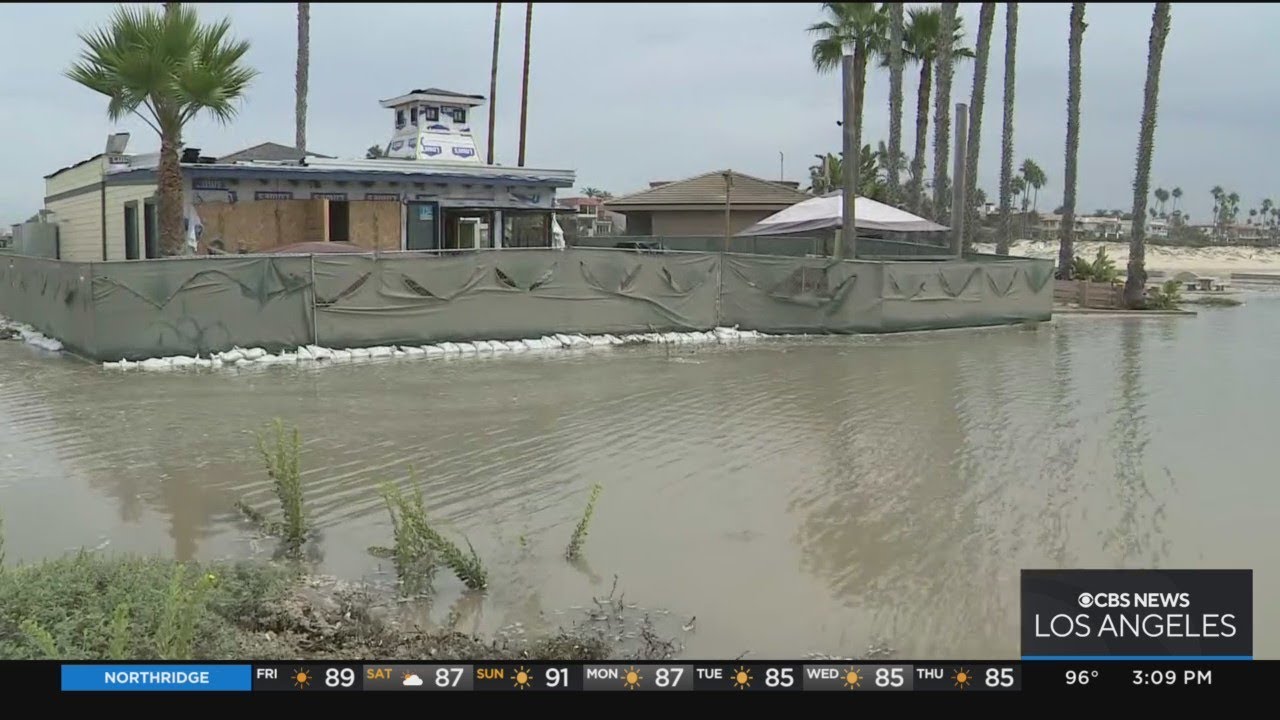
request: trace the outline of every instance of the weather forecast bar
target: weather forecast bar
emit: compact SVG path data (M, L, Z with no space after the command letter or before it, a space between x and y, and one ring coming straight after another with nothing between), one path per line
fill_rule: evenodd
M169 664L1 663L6 678L32 688L49 687L50 671L62 692L275 692L280 693L355 692L752 692L911 693L1059 692L1084 693L1100 690L1163 690L1239 691L1268 682L1278 662L1231 659L1167 657L1142 661L1112 658L1071 657L1028 661L826 661L822 662L768 661L706 661L577 663L487 662L425 664L394 662L333 663L326 662ZM19 679L29 672L29 681Z

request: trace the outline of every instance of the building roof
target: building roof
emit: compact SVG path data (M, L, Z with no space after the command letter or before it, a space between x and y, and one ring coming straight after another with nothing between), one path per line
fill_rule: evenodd
M485 100L484 96L480 95L460 93L436 88L428 88L424 89L414 89L407 94L422 94L444 96Z
M305 157L329 158L332 157L312 152L303 152L294 147L271 142L265 142L218 158L218 163L228 163L252 161L288 161L299 162Z
M48 180L64 172L71 170L102 158L107 153L99 153L91 157L71 165L59 169L47 175L45 175L43 179Z
M604 208L616 211L655 209L660 206L672 209L694 209L699 206L723 206L726 200L724 173L731 175L730 206L746 206L781 209L813 197L788 186L730 170L717 170L682 180L671 182L652 183L649 189L606 201Z
M476 106L482 104L486 99L483 95L466 94L435 88L427 88L425 89L414 89L402 95L389 99L380 101L380 105L385 108L391 108L417 102L447 102L452 101L453 104L468 106Z

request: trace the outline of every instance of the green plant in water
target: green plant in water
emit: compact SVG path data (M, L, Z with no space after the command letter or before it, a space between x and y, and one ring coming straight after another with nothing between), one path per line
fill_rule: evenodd
M470 542L464 538L468 546L466 553L456 544L436 531L428 521L421 491L411 477L414 487L413 493L406 494L392 482L383 483L380 487L392 521L395 546L388 551L396 566L398 574L408 590L419 583L424 573L428 579L437 562L446 566L470 589L481 590L487 587L487 571ZM387 549L370 548L376 554L388 554Z
M1147 307L1151 309L1165 310L1176 309L1181 301L1181 284L1176 280L1167 280L1160 287L1148 292Z
M602 486L597 483L592 487L588 501L582 517L575 529L565 553L566 559L572 561L580 557L581 550L589 531L589 527L594 511L595 505L602 490Z
M1104 247L1099 247L1092 263L1079 256L1075 257L1073 263L1073 277L1077 279L1106 283L1116 282L1120 276L1114 261L1108 257Z
M257 444L282 512L282 521L272 520L242 501L237 501L234 506L251 521L269 534L283 537L286 555L295 559L302 557L302 551L309 534L305 519L300 466L300 433L295 427L291 433L286 432L283 422L278 419L274 421L275 438L274 447L268 448L266 433L258 433Z

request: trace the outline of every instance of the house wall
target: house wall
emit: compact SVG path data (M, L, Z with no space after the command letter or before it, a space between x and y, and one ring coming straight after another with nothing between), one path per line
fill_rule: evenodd
M106 190L106 232L108 260L126 260L124 221L126 203L136 202L138 210L137 221L137 232L138 250L141 258L145 253L144 212L145 200L156 196L156 185L107 185Z
M396 202L378 201L354 201L349 203L349 232L352 243L364 248L388 251L401 250L402 225L401 204Z
M660 237L665 236L723 236L725 232L725 221L723 211L658 211L652 213L651 235ZM736 234L776 212L768 210L730 210L730 224L731 234Z
M75 261L102 260L102 198L100 194L105 158L100 158L84 165L61 172L45 181L45 209L52 211L55 215L50 219L59 226L59 240L61 259Z
M298 200L265 200L245 203L206 202L196 206L204 228L201 239L202 246L207 246L216 241L221 241L223 250L229 253L255 252L278 246L308 241L307 230L308 211L320 201Z

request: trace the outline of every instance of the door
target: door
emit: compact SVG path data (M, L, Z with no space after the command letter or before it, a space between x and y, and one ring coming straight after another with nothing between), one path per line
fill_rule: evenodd
M431 202L409 202L407 206L406 229L406 250L432 250L439 249L438 228L437 224L438 210L438 204Z
M129 202L124 207L124 235L126 260L139 260L138 225L138 202Z
M480 218L459 218L458 223L458 241L457 245L459 249L476 249L480 247Z

